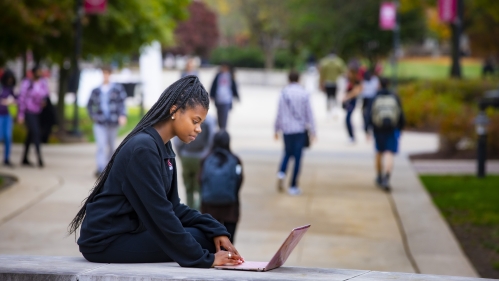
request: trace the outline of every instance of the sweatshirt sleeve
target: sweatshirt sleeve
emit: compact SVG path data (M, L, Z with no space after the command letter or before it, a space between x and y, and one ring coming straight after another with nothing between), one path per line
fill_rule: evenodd
M199 244L190 234L186 232L174 209L174 205L167 199L167 193L172 187L165 187L163 183L161 167L160 163L164 160L155 149L145 146L141 146L134 149L128 163L126 171L128 176L123 184L122 188L125 195L136 212L139 218L156 242L164 252L182 267L191 267L208 268L212 266L214 259L214 255L207 250L202 248Z
M186 205L180 203L180 199L178 194L178 190L179 189L175 188L170 196L175 214L179 219L183 227L194 227L199 229L206 234L208 238L212 239L218 236L226 236L230 238L230 235L224 226L210 215L206 214L202 214L196 210L192 209ZM176 162L174 163L175 169L173 182L173 186L177 186Z

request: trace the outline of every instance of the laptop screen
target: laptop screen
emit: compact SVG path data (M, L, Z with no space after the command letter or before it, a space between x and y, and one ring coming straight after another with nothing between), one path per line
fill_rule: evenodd
M268 264L266 268L268 270L278 267L282 266L290 255L293 250L299 242L308 229L309 229L310 225L306 225L293 229L293 230L281 246L280 248Z

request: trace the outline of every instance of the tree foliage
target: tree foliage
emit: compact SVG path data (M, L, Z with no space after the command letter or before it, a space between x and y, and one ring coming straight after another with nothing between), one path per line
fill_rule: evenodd
M470 1L466 1L464 9L466 22L465 33L469 35L470 38L471 48L474 54L489 56L493 55L499 58L499 1L493 0L474 0Z
M293 40L310 49L312 53L323 55L334 48L343 56L347 57L360 56L366 57L373 61L390 53L393 49L393 35L392 31L381 30L379 26L379 11L382 0L372 0L368 1L358 0L343 1L339 0L315 0L312 6L308 0L294 0L292 5L293 17L290 36ZM401 28L401 43L407 43L422 40L425 34L426 27L424 5L417 1L403 0L399 10L399 20Z
M211 50L217 46L219 37L217 18L216 14L207 7L203 2L193 1L188 8L189 16L188 20L179 23L175 31L176 43L176 51L177 51L183 54L196 55L206 58L210 54Z

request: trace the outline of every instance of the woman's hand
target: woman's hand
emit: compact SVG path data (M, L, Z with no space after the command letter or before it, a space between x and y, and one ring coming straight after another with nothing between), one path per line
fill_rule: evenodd
M237 250L232 244L227 236L218 236L213 238L216 249L217 254L220 252L225 252L225 251L221 251L221 247L222 247L228 252L226 252L227 258L229 253L230 253L230 258L231 262L238 264L244 262L244 258L241 257Z
M236 259L236 255L231 252L227 251L218 251L215 255L215 259L213 265L211 266L230 265L238 265L244 262L240 259Z

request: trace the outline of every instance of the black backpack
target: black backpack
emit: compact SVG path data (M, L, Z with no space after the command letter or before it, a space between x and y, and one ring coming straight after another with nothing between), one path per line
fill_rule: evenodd
M201 202L214 205L224 205L237 202L237 192L239 175L237 171L239 163L236 157L232 155L228 150L217 149L204 160L202 169L201 182Z

